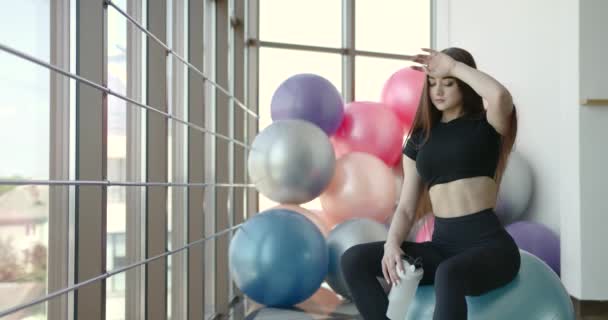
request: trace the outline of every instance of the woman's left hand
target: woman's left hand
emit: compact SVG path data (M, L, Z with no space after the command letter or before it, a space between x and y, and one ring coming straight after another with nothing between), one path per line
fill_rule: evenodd
M434 77L447 77L451 76L451 72L456 64L456 60L446 54L436 51L432 49L423 48L422 51L428 52L428 54L419 54L412 57L412 61L422 64L425 67L415 66L410 67L419 71L426 72L429 76Z

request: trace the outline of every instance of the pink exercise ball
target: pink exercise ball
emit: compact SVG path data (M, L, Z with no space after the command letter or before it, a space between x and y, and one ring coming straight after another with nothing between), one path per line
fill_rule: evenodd
M333 135L331 138L330 136L330 141L334 150L334 152L336 160L343 156L344 155L349 153L350 151L348 146L346 142L341 139L336 139Z
M329 232L338 224L341 222L337 221L333 216L325 214L325 212L321 209L308 209L312 212L321 219L321 220L326 227Z
M418 231L416 235L415 242L419 243L431 241L434 229L434 216L431 214L427 214L426 216L422 218L424 221L422 225Z
M393 212L395 205L396 194L394 176L392 170L381 160L369 154L358 152L352 152L342 157L337 161L334 175L327 189L321 194L320 199L325 215L334 222L339 223L351 218L367 218L384 223Z
M297 205L286 204L282 204L274 207L271 209L285 209L293 211L298 213L304 216L310 220L320 231L326 239L329 234L330 229L327 225L323 218L316 213L311 210L309 210Z
M345 153L354 152L363 152L371 154L381 159L389 166L394 166L398 161L400 157L403 138L403 128L396 114L381 103L371 102L352 102L347 105L342 122L332 139L333 140L334 150L338 150L337 155L339 157Z
M426 78L425 73L406 67L395 72L385 83L382 92L382 102L396 113L404 129L411 127L414 118L417 110Z

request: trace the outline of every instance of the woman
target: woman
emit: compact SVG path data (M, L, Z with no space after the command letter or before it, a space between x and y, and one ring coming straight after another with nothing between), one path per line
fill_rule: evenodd
M420 285L435 284L436 302L433 320L467 319L467 307L465 296L479 295L509 283L517 275L520 265L520 255L516 244L499 222L494 211L500 180L516 136L517 120L511 96L505 87L488 75L478 70L471 54L461 48L450 48L439 52L429 49L422 49L427 53L413 56L412 60L423 65L411 68L426 72L427 80L408 140L403 150L404 181L401 196L388 235L387 241L358 245L347 250L342 257L343 273L356 306L365 319L386 319L388 300L376 277L383 276L390 283L399 282L396 268L403 270L401 259L403 254L422 260L424 274ZM414 223L429 211L435 215L434 233L430 242L416 243L404 241Z

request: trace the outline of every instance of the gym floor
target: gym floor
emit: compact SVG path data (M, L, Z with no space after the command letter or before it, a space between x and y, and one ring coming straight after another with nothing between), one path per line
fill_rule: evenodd
M344 300L333 292L326 283L324 283L315 294L305 301L289 309L273 308L263 306L247 298L243 302L241 307L244 308L245 320L343 320L360 320L362 319L353 303Z
M242 302L240 308L244 308L245 320L362 320L363 318L359 315L355 305L351 302L343 300L337 295L323 282L323 286L309 299L291 309L272 308L263 306L247 298ZM579 305L575 299L576 320L608 320L608 311L603 306L595 305Z

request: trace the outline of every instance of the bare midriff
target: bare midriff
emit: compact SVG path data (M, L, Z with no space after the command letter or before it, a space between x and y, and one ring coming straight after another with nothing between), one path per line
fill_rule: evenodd
M486 176L481 177L475 177L462 179L432 186L429 192L430 199L433 209L433 213L438 217L447 218L463 216L481 211L485 209L495 208L498 188L494 179Z

